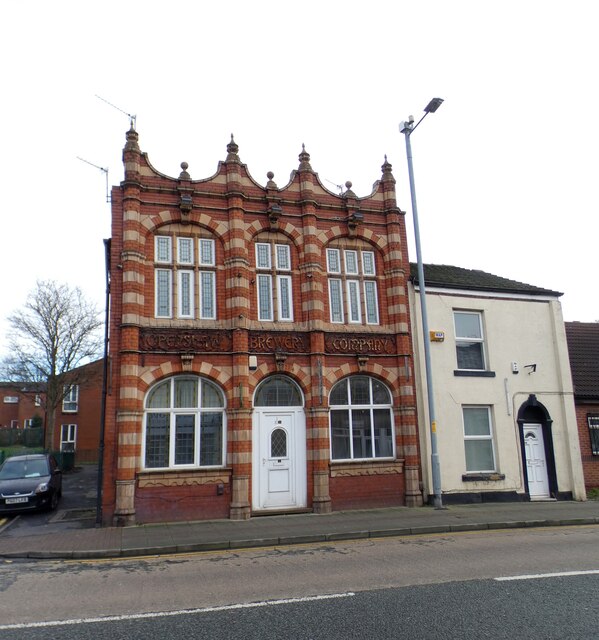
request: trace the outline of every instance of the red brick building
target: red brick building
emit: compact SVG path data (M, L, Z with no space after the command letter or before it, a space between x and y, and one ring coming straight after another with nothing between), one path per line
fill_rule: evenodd
M44 403L45 399L45 385L37 383L27 383L1 382L0 387L0 428L6 428L21 429L34 426L35 421L39 422L38 426L43 426L45 419Z
M574 396L585 485L587 489L599 487L599 323L567 322L565 324L574 390Z
M305 148L288 184L280 188L269 171L265 187L257 183L240 160L233 137L213 177L193 181L184 162L177 179L158 172L138 146L138 132L130 129L124 150L125 180L112 190L110 351L111 391L107 398L102 516L106 524L230 517L241 520L260 513L308 510L320 513L338 509L423 504L407 289L409 268L404 215L397 206L391 165L385 160L381 176L369 197L357 198L348 182L342 196L327 191L312 168Z
M49 448L54 451L75 451L76 464L98 462L101 419L103 372L104 359L100 359L77 368L69 372L66 377L70 383L65 390L65 397L55 413L54 429L49 444Z

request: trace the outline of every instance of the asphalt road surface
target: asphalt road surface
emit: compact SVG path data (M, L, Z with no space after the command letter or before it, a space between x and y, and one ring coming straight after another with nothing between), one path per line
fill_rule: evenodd
M15 639L128 639L160 637L176 640L180 638L306 639L395 638L486 638L583 639L599 637L599 608L596 603L599 585L599 526L434 535L341 543L109 561L5 562L0 563L0 638Z

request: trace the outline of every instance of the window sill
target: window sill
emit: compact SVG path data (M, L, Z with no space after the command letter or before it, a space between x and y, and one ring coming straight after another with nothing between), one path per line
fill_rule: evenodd
M462 475L462 482L496 482L505 480L505 474L494 472L489 473L470 473Z
M496 377L496 373L494 371L472 370L454 370L454 376L459 377Z
M231 475L231 469L227 467L222 468L205 468L170 470L163 469L156 471L143 470L137 473L137 480L139 488L164 487L193 486L218 483L229 484Z
M366 461L365 460L353 462L348 461L340 462L331 461L330 465L331 477L364 476L380 475L399 474L403 473L404 459L399 459L395 460L387 458L385 459L374 459Z

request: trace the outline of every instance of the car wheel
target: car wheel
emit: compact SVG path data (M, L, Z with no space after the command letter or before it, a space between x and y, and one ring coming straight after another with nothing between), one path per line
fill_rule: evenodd
M57 508L60 496L59 495L56 491L52 494L49 506L49 510L52 511L56 509Z

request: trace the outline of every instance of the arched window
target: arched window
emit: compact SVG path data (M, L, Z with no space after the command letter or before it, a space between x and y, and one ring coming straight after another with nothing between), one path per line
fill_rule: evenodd
M303 402L301 393L298 387L289 378L280 375L276 375L270 377L260 384L256 392L254 404L255 407L298 407L303 406Z
M349 377L336 384L331 390L329 400L330 410L331 460L345 460L387 458L393 458L395 453L393 420L391 395L387 387L377 380L367 376L358 375Z
M194 376L175 376L159 383L150 389L146 397L144 417L144 469L170 468L223 466L224 462L225 422L223 394L216 385L202 378Z

